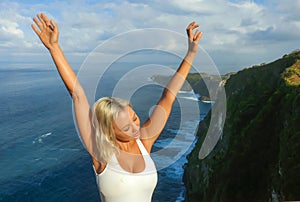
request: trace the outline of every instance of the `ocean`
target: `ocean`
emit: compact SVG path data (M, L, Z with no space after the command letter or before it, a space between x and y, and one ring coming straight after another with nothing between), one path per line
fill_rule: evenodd
M77 134L73 120L71 99L58 74L55 70L25 69L9 69L1 68L0 73L0 128L1 132L0 151L0 201L79 201L92 201L96 202L100 200L90 158L83 146ZM199 102L192 91L188 92L180 92L172 110L171 115L162 134L153 147L154 160L160 169L158 171L158 183L153 196L153 201L182 201L184 196L184 185L182 181L183 167L186 162L186 156L191 150L195 142L195 129L200 119L204 118L210 108L210 104ZM133 96L131 101L135 110L143 122L148 116L150 107L154 105L163 89L160 85L151 84L140 88ZM199 106L199 117L190 119L182 119L182 113L193 113L187 105ZM103 81L106 86L112 86L110 78ZM98 92L100 97L108 92ZM161 162L168 162L168 164L160 166ZM159 154L160 150L166 151Z

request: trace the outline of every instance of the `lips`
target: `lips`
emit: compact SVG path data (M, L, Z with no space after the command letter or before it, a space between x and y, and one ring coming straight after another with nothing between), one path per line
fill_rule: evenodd
M139 130L132 136L135 138L136 138L140 135L140 131Z

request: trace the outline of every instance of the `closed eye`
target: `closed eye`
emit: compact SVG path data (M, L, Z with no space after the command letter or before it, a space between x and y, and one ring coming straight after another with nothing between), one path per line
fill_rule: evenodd
M125 132L129 131L129 126L128 126L124 128L123 131Z
M130 128L130 125L129 124L123 128L124 133L125 132L128 132ZM135 113L132 120L134 121L132 122L136 122L138 119L138 117Z

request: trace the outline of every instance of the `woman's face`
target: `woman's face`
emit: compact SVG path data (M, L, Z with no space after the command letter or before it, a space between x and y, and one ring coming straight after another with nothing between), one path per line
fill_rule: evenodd
M130 141L130 140L138 138L140 135L140 120L136 113L134 111L130 106L128 106L119 112L117 117L114 121L113 126L114 130L117 140L124 142Z

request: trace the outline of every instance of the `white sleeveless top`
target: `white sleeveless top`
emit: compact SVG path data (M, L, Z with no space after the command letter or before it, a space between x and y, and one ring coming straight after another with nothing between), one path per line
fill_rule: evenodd
M131 173L123 169L119 164L117 159L115 155L113 155L111 163L106 165L105 170L98 175L95 171L96 179L100 194L102 202L151 202L152 195L157 183L157 172L154 163L149 154L140 140L141 139L137 139L136 141L145 161L145 168L143 172L137 173Z

